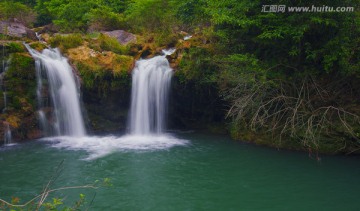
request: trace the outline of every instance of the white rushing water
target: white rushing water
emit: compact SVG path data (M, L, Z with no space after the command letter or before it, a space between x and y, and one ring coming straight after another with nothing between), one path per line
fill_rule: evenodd
M52 143L52 147L60 149L79 150L86 151L88 154L82 159L87 160L91 160L100 158L111 154L117 152L128 152L132 151L141 152L147 152L152 151L163 150L178 146L185 146L189 144L189 141L182 139L180 139L170 135L149 135L145 136L129 135L119 137L117 136L102 136L68 137L50 137L42 140L44 141Z
M130 134L137 135L161 134L165 128L165 122L167 110L167 105L169 92L173 71L170 67L166 55L174 54L174 49L163 51L164 55L155 57L150 59L142 60L137 61L132 74L132 86L130 120Z
M5 145L7 145L11 144L12 140L12 134L10 128L9 123L6 122L4 127L5 127L4 133L4 137L3 140Z
M40 108L39 113L40 124L46 135L56 135L58 136L63 135L80 137L86 135L86 133L79 98L79 93L73 71L66 58L61 55L58 49L46 49L41 53L31 48L29 45L25 44L28 50L35 60L35 64L37 73L37 80L38 84L37 95ZM50 97L53 108L52 116L49 121L46 116L49 111L45 102L47 97ZM49 91L48 95L44 95L45 91L45 82Z
M36 68L39 76L46 74L48 81L51 94L56 112L56 118L62 120L63 124L59 124L57 129L65 132L57 134L57 137L48 137L43 139L44 141L51 142L52 146L60 149L81 150L88 152L87 160L95 159L120 151L127 151L131 150L140 151L150 151L167 149L176 146L183 146L188 144L188 140L183 140L164 133L167 101L171 78L173 72L165 56L174 53L174 49L166 50L163 56L158 56L151 59L138 61L133 71L133 77L130 121L130 134L121 137L115 136L85 136L85 132L82 120L80 108L74 80L71 69L66 60L57 50L46 50L42 53L35 51L27 46L30 52L36 60ZM45 130L49 130L50 123L47 119L46 114L44 110L39 110L39 116L41 127ZM37 95L41 99L44 83L42 77L38 77L38 86ZM71 122L64 122L67 118ZM71 86L67 83L71 81Z
M192 37L192 35L188 35L183 38L185 41L191 39Z
M6 87L4 82L4 78L11 60L10 58L6 60L5 50L5 46L3 44L2 51L2 59L3 57L2 63L2 67L0 75L0 90L2 91L3 95L3 100L4 106L2 112L3 114L7 112L7 92ZM12 141L12 134L9 123L5 121L3 123L4 127L4 131L3 140L4 145L11 145Z

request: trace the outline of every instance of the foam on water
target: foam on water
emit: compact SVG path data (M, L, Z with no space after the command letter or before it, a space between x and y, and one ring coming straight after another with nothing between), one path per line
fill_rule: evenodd
M115 152L134 151L146 151L163 150L168 149L172 147L179 146L183 146L188 145L189 141L177 138L166 134L161 135L128 135L119 137L117 136L96 136L76 137L64 136L52 137L48 137L41 140L45 141L52 142L52 146L56 148L72 150L82 150L86 151L90 155L84 160L90 160L99 158L110 154Z

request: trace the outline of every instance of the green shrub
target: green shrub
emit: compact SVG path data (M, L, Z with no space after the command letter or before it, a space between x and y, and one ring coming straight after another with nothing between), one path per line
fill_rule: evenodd
M67 32L86 31L87 27L87 22L84 16L87 13L93 8L97 6L96 1L70 1L60 0L58 1L52 1L46 2L46 7L50 13L54 18L53 23L60 27L61 31Z
M27 26L32 26L36 18L36 14L32 9L21 3L17 2L10 1L0 2L0 20L8 20L15 19L20 22Z
M176 8L176 1L151 0L138 0L132 2L129 7L125 12L126 18L127 21L134 31L139 32L145 33L150 32L163 32L167 31L170 32L172 27L176 26L176 19L174 13L173 8Z
M113 30L123 28L127 25L122 14L119 14L112 12L110 8L106 7L101 7L99 8L91 9L85 16L85 18L88 22L88 31L92 31Z

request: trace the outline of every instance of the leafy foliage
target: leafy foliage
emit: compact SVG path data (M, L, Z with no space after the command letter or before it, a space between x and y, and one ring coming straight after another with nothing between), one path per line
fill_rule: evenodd
M76 32L89 30L109 30L124 27L124 18L120 13L124 13L130 2L129 0L113 1L115 0L91 0L87 1L75 0L37 0L34 8L39 15L37 21L37 25L41 25L53 23L60 27L61 31L68 32Z
M355 99L356 93L349 94L346 90L356 89L352 84L347 89L339 88L345 85L337 81L342 78L351 82L350 76L358 76L359 58L359 41L356 37L360 36L358 28L359 15L355 13L260 13L263 1L231 1L221 2L209 1L210 11L214 29L214 34L217 40L218 57L217 61L220 71L220 86L226 99L230 100L229 116L238 124L238 128L248 127L256 131L263 131L272 132L278 141L283 137L291 138L309 148L321 150L323 137L339 133L351 138L344 144L350 148L358 148L358 138L354 132L359 120L359 116L351 112L356 108L348 106L347 99ZM282 0L281 4L292 6L308 6ZM337 90L342 93L343 98L334 101L333 96ZM326 5L339 6L339 2L322 1ZM271 1L266 3L276 5L280 3ZM332 152L342 149L336 148ZM343 141L338 139L333 142Z
M176 21L172 12L171 8L173 8L175 1L171 0L170 1L162 0L134 0L129 6L125 13L127 18L127 20L132 27L134 31L141 32L167 32L171 31L171 28Z
M31 26L35 20L36 18L36 14L32 9L25 5L19 2L5 1L4 2L0 2L0 20L7 20L5 21L12 20L10 21L16 20L22 23L27 26Z
M57 25L64 31L75 31L77 30L82 31L86 30L87 23L85 17L84 19L84 14L88 13L92 8L96 7L96 2L92 1L88 1L74 0L70 1L64 0L52 0L45 3L49 11L54 17L53 23Z
M193 28L204 22L205 22L209 19L209 15L206 13L205 9L207 5L205 0L196 0L190 1L184 0L178 2L178 7L176 11L176 17L183 22L186 27Z
M98 8L92 9L84 16L87 21L89 31L113 30L121 28L124 28L126 25L123 15L114 12L108 7L103 6Z

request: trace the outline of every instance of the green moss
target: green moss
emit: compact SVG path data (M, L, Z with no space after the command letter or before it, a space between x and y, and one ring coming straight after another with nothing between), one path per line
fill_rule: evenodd
M66 35L57 35L51 38L50 38L49 42L52 48L53 47L59 47L61 50L66 51L66 50L71 48L75 48L83 44L83 40L84 41L81 34L68 34Z
M23 53L15 53L11 55L11 60L9 68L5 75L5 84L9 99L9 105L19 109L21 108L21 104L16 97L26 98L31 104L35 106L37 104L33 101L35 100L36 78L35 72L34 61L30 55Z
M102 34L98 32L93 32L88 34L87 33L86 38L92 39L96 39L100 37L99 36Z
M81 62L76 62L76 66L79 72L84 86L88 88L90 88L94 86L94 84L98 78L100 78L104 77L104 70L103 72L101 66L95 65L89 65L85 63Z
M40 42L34 42L30 44L30 47L40 52L48 47L44 44Z
M122 55L117 55L113 66L118 69L109 69L102 66L101 67L101 63L92 63L84 61L81 62L79 61L75 63L82 79L83 84L85 88L92 89L96 89L101 95L105 95L110 89L114 88L118 88L123 86L129 84L129 80L130 78L128 73L129 67L132 63L133 59L130 57Z
M98 43L99 43L101 49L107 51L111 51L118 54L128 54L130 50L129 46L127 45L121 45L118 41L118 40L112 37L106 36L108 35L101 34L98 39Z
M14 53L21 52L25 52L25 48L23 44L18 42L10 42L7 47L8 47L8 53Z
M8 36L4 34L0 34L0 40L8 40Z
M175 47L178 41L178 40L182 38L182 36L178 34L175 34L163 32L164 33L158 34L156 35L155 43L158 46L165 46L169 48L174 47Z
M7 122L11 128L14 140L23 140L31 138L38 138L40 133L37 126L37 119L35 110L36 108L36 74L34 61L28 53L18 53L20 52L11 54L10 59L9 67L4 77L4 88L7 94L7 107L4 114L3 112L1 115L2 120Z
M124 73L127 74L132 68L134 62L134 58L130 56L122 55L116 55L114 61L114 73L115 77L123 75Z

